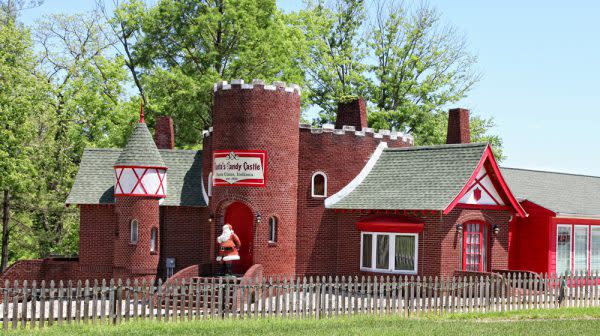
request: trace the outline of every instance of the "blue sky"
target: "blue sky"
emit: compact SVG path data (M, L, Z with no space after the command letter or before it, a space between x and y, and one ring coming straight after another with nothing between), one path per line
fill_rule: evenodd
M477 66L483 78L467 97L455 105L471 109L472 113L485 117L494 117L497 125L492 131L503 138L506 157L503 166L577 173L600 176L600 110L598 102L600 97L600 19L600 2L590 1L500 1L432 0L428 2L441 12L443 20L454 25L468 38L470 50L480 58ZM23 21L30 23L45 14L57 12L73 13L94 8L94 0L69 1L65 0L46 0L43 6L23 12ZM277 0L278 4L285 10L295 10L301 8L301 2L292 0Z

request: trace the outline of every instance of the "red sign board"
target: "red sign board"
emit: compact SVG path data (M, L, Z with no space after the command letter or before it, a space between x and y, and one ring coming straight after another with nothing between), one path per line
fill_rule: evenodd
M266 186L267 155L266 151L262 150L215 150L213 153L213 186L253 186L262 187Z

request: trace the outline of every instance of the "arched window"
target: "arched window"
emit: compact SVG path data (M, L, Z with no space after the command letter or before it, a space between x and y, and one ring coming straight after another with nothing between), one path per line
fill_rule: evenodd
M209 197L212 196L212 190L213 180L212 175L213 177L212 171L208 176L208 191L207 193Z
M150 252L156 252L157 248L157 244L158 232L157 228L152 228L151 232L150 247Z
M312 197L326 197L327 195L327 179L326 175L322 172L315 172L312 177Z
M138 227L139 223L138 220L135 219L131 221L130 228L130 243L133 244L137 244L138 240Z
M276 217L275 216L271 216L269 219L269 242L273 243L277 242L277 229L278 221Z

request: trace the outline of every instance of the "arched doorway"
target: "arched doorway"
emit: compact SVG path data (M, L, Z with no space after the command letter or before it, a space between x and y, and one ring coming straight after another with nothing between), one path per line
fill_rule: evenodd
M239 252L241 260L233 262L233 272L237 274L244 274L248 268L252 267L253 261L253 214L252 210L246 205L240 202L234 202L227 207L225 212L224 221L232 226L234 231L238 236L241 242L241 248Z

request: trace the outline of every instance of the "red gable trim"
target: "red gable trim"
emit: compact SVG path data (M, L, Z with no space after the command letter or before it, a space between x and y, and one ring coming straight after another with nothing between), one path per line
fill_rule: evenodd
M423 232L424 224L414 219L396 216L379 216L363 219L357 222L356 223L356 227L359 231L374 232L384 232L407 233L418 233Z
M483 155L470 178L458 194L443 212L445 215L452 211L457 205L461 198L469 191L471 183L476 180L476 176L485 163L488 162L494 173L497 178L500 188L508 199L509 207L520 217L526 217L527 215L510 190L510 189L502 176L490 146L488 145L485 150Z

